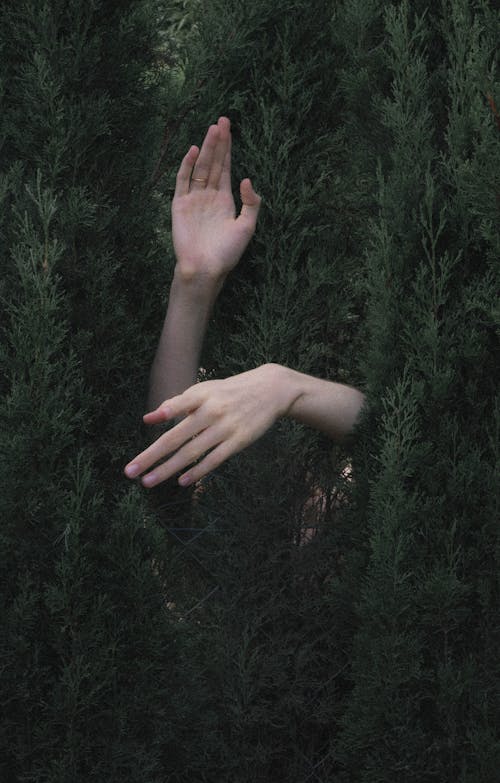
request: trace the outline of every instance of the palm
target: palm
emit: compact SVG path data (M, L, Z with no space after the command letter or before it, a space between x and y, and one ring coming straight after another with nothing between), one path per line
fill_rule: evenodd
M203 273L218 276L227 274L237 263L254 231L260 199L254 192L249 180L244 180L241 186L243 205L241 213L237 218L230 180L230 144L229 121L221 117L218 126L210 127L199 155L194 146L184 159L178 174L176 191L172 206L172 226L174 247L179 266L189 274Z

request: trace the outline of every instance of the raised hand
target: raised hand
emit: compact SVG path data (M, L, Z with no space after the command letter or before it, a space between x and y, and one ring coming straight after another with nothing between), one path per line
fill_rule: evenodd
M221 117L216 125L210 126L200 151L195 145L191 147L182 162L177 175L176 188L172 206L172 225L174 249L177 259L177 271L187 279L200 275L223 279L237 263L254 232L261 200L254 191L250 179L244 179L239 186L242 203L241 213L237 216L231 189L231 142L230 121L225 117Z

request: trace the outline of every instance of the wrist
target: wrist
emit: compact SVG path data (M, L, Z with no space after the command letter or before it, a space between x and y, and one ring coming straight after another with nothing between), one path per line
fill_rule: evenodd
M215 285L222 284L228 274L208 268L208 264L198 264L185 260L181 261L177 259L174 271L174 276L186 283L194 283L202 281L208 284Z
M287 417L292 415L292 411L295 404L301 397L304 393L303 383L301 382L304 376L300 373L285 366L273 363L269 363L263 366L270 380L277 407L279 417Z
M217 275L205 272L194 271L187 269L182 269L177 262L174 271L172 286L177 290L182 291L196 298L204 297L210 299L215 299L224 285L226 275Z

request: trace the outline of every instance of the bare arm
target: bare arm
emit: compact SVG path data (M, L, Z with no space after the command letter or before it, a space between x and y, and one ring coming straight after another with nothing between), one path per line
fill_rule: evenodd
M281 367L276 371L283 376L282 383L288 385L291 390L294 400L285 415L301 423L323 432L337 442L341 442L347 439L352 432L359 418L365 399L363 393L357 389L346 385L313 377L287 368Z
M150 372L148 398L148 410L155 409L166 399L182 393L196 382L202 346L212 308L223 283L209 279L183 279L177 270L174 275L170 291L168 307L155 358Z
M177 175L175 195L172 204L172 236L177 261L170 293L167 312L155 358L151 369L148 396L148 406L150 410L161 404L164 400L182 392L196 382L202 344L213 305L227 275L237 263L254 232L261 199L255 192L249 179L244 179L240 185L242 204L241 213L237 217L231 187L231 136L229 119L220 116L217 125L210 126L200 151L194 144L183 159Z
M124 471L130 479L142 474L158 461L166 460L142 479L144 486L154 486L199 460L198 464L180 476L179 483L185 486L201 478L261 436L279 417L287 416L326 433L334 440L341 441L352 431L364 401L362 393L348 386L315 378L275 364L267 364L245 373L222 380L195 383L202 344L212 307L228 273L237 263L255 230L260 201L249 179L242 180L240 187L242 210L237 218L231 190L231 141L229 119L221 117L216 125L210 126L200 151L193 145L183 160L178 174L172 210L174 247L177 259L166 318L151 371L148 402L152 410L144 416L145 423L154 425L179 418L183 419L127 465Z

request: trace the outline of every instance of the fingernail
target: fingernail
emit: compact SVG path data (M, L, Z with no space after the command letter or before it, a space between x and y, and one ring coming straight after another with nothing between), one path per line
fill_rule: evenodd
M191 482L191 478L189 475L185 475L181 477L180 477L178 481L179 485L183 487L189 486Z
M154 471L146 476L142 479L142 484L147 487L154 485L157 480L157 475Z
M140 472L140 468L138 464L137 463L133 463L125 468L125 473L127 477L131 478L135 478Z

